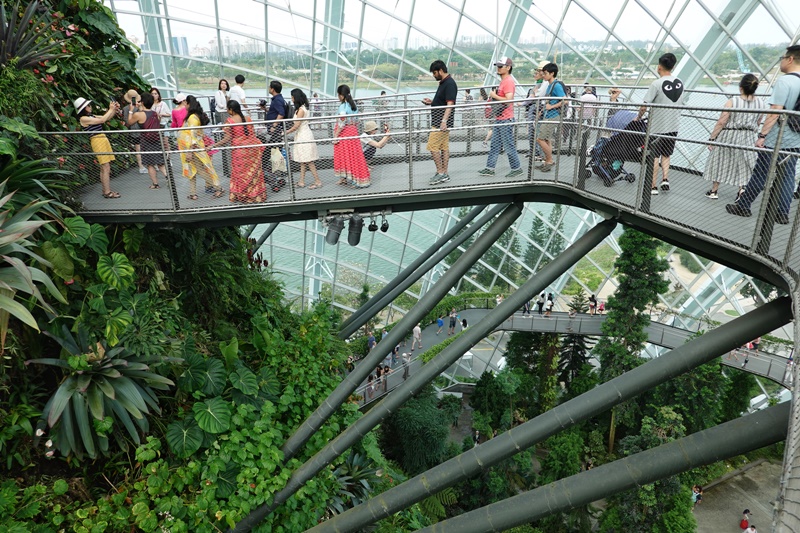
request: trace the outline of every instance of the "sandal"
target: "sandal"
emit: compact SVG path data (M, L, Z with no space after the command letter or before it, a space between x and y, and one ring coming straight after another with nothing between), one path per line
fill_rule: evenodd
M315 184L308 187L309 190L317 189L321 188L323 184L321 183L317 184Z
M151 184L149 187L149 189L154 189L152 190L159 189L160 189L160 185L158 184Z
M305 187L305 186L304 182L299 182L298 184L297 182L297 187L301 188ZM313 187L308 187L311 188Z
M196 194L192 194L187 196L187 199L191 200L195 200L195 201L199 199L198 195Z
M118 192L112 191L107 192L109 193L103 193L102 196L107 199L116 199L121 197L121 196Z
M224 192L222 189L218 189L213 195L214 198L219 198L223 196Z
M337 183L337 185L346 185L348 184L348 180L345 178L341 178Z
M281 188L279 186L275 185L276 186L272 186L272 191L276 193L279 192L280 192Z

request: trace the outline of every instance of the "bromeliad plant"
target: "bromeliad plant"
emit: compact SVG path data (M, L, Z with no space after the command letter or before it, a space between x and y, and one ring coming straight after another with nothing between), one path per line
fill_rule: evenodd
M166 362L165 358L136 356L120 346L109 348L105 341L90 343L88 331L79 327L76 339L64 324L58 333L48 332L44 333L60 344L64 351L64 357L28 360L26 364L41 364L60 367L67 375L45 406L39 428L46 426L51 428L51 444L65 456L72 454L80 458L85 454L94 459L99 452L107 454L110 448L109 442L112 435L120 448L126 449L128 444L125 434L137 445L141 444L140 435L149 432L148 414L161 412L155 390L167 390L175 383L153 371L150 365Z

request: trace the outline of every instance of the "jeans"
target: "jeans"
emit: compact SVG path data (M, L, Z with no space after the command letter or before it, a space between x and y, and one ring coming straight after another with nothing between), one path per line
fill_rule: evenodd
M773 186L778 187L779 197L778 214L788 215L795 189L795 183L794 179L797 155L788 156L783 154L778 154L779 159L776 169L776 180ZM772 151L759 152L755 166L741 198L737 202L740 207L749 210L752 203L764 189L773 153ZM800 155L800 148L789 148L784 150Z
M521 166L515 144L513 134L513 119L507 119L505 120L497 120L493 129L493 133L487 163L487 168L494 169L502 146L505 150L508 156L510 166L512 170L519 169Z

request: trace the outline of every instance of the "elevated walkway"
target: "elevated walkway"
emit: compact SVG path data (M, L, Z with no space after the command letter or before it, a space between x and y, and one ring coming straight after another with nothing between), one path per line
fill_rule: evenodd
M671 190L652 197L647 176L650 134L643 135L634 143L644 145L624 168L638 177L634 182L620 181L607 186L586 168L586 151L598 138L619 132L605 127L605 116L623 106L596 108L597 119L579 121L561 118L562 144L551 172L539 172L527 155L529 148L528 125L521 116L525 108L518 105L515 133L524 174L510 178L504 176L510 171L506 155L501 153L494 177L482 177L476 172L486 166L488 148L483 144L487 131L482 106L458 106L459 126L451 132L449 182L430 186L435 167L425 147L430 121L430 110L417 108L363 116L363 120L374 118L390 127L391 140L377 155L372 167L370 187L357 189L337 184L332 171L333 139L329 138L333 117L312 119L319 153L318 165L323 186L314 190L299 187L298 164L291 162L285 173L274 176L289 182L279 192L268 191L266 202L243 204L203 193L203 182L199 183L200 199L189 199L189 181L181 175L181 154L174 149L164 152L171 171L159 190L148 190L149 178L138 173L132 154L117 150L111 186L123 196L112 200L101 197L95 160L84 133L45 134L60 148L53 153L66 167L75 169L86 184L70 192L78 213L94 222L143 222L163 224L232 225L320 218L324 221L334 213L411 211L492 202L556 202L590 209L752 275L788 289L800 266L800 247L796 246L798 229L797 202L792 207L787 224L777 224L768 191L757 198L749 219L726 213L724 205L735 198L735 187L722 185L719 200L709 200L704 196L711 183L701 176L708 153L708 134L720 109L683 108L682 129L670 173ZM225 191L229 188L231 170L226 162L228 147L222 147L223 153L211 156ZM107 132L114 148L130 145L126 132ZM179 131L165 131L163 146L173 148ZM292 154L293 141L288 139L275 147ZM218 140L222 130L209 128L205 133ZM581 113L580 103L574 101L575 114ZM264 167L271 171L267 155ZM309 173L305 183L314 183Z
M554 312L550 319L534 313L530 319L517 312L494 331L551 333L602 336L601 327L607 316L580 314L570 318L568 313ZM723 365L766 378L787 388L791 388L791 373L787 371L788 357L760 350L757 354L751 350L741 349L722 357ZM682 345L697 332L657 322L652 322L647 326L648 342L669 349ZM383 387L373 386L373 394L369 393L367 383L362 384L355 393L362 398L358 402L363 408L382 398L403 382L404 367L398 359ZM409 366L409 377L422 365L421 355L427 349L448 338L446 330L436 336L438 327L434 324L422 329L423 349L415 351ZM497 371L497 363L490 361L476 361L476 355L472 354L461 359L455 366L460 367L478 377L486 370ZM466 318L468 324L475 324L489 313L491 309L467 309L459 313L462 318ZM475 385L470 383L454 383L443 388L441 392L471 392ZM411 351L410 340L405 347L401 346L400 353ZM747 358L746 366L741 366Z

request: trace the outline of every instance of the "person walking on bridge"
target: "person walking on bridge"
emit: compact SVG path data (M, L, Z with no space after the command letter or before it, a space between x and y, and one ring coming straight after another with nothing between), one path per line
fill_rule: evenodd
M513 61L507 57L503 57L495 64L501 81L496 91L492 90L488 96L490 101L499 102L492 106L492 113L495 119L488 158L486 168L478 172L481 177L495 176L495 168L501 149L505 149L511 169L505 177L510 178L519 176L523 173L515 144L513 129L514 110L511 102L514 98L516 86L514 79L511 75L513 68Z
M755 147L767 149L760 150L752 173L743 193L735 203L726 205L726 211L731 214L744 217L751 217L751 205L764 189L777 142L778 133L781 128L776 127L780 114L769 114L762 126ZM776 193L771 200L778 205L768 206L775 211L775 222L782 224L789 224L789 212L795 189L795 172L797 157L800 152L800 127L788 121L783 128L781 149L793 153L789 155L780 155L776 167L774 185ZM793 110L800 95L800 45L794 45L787 48L779 63L781 72L786 74L778 79L773 88L772 94L768 101L771 111Z
M439 84L435 95L432 100L428 98L423 99L423 104L431 106L431 130L426 148L430 151L436 167L436 172L430 181L430 185L436 185L451 180L448 174L449 152L449 130L454 127L454 114L453 109L457 96L458 89L455 81L448 72L446 64L441 60L436 60L430 66L430 71Z

